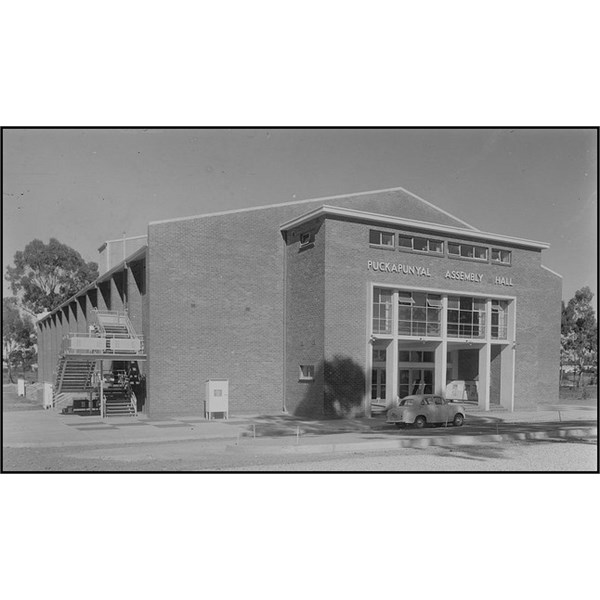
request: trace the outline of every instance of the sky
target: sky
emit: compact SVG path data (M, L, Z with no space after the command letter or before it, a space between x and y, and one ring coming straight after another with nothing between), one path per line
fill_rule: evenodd
M35 237L47 242L51 236L79 251L86 261L99 261L98 249L105 240L145 234L150 221L333 195L396 187L402 187L484 231L548 242L551 248L543 252L543 264L563 276L563 298L568 301L577 289L587 285L597 294L597 169L596 132L592 129L6 129L3 133L3 274L17 252ZM3 295L12 294L4 280Z

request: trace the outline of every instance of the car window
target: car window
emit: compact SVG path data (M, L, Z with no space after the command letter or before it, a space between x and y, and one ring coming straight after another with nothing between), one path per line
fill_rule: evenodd
M443 399L440 397L434 397L435 406L436 405L443 405L444 403Z
M399 405L402 406L412 406L413 404L413 400L411 399L405 399L401 401Z
M429 404L428 400L424 398L421 402L422 407L423 406L425 405L429 405Z

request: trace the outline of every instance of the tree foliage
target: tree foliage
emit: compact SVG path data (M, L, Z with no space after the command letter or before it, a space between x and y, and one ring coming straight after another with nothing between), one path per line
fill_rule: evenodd
M22 307L33 315L52 310L72 296L80 289L96 279L98 275L98 265L94 262L86 263L77 251L52 237L47 245L37 238L28 244L23 251L16 251L14 258L14 266L7 268L6 280L10 282L13 294L20 294Z
M35 346L36 338L33 324L27 316L23 317L20 312L18 307L16 298L11 297L9 298L3 298L3 315L2 319L3 337L3 358L6 362L10 381L14 383L12 373L13 368L19 363L22 365L26 362L35 360Z
M570 365L574 367L579 386L583 371L594 371L597 375L597 338L598 334L596 317L591 302L593 298L593 292L586 286L577 291L574 297L566 304L562 303L561 328L561 366Z

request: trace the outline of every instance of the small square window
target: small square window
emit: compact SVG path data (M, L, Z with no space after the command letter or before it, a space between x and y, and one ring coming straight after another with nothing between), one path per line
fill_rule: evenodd
M429 251L432 252L442 253L443 251L443 242L438 240L429 240Z
M441 296L437 295L428 294L427 297L427 302L428 306L436 308L441 308L442 306L442 301Z
M460 307L460 301L459 297L450 297L449 295L448 300L448 308L451 309L459 309Z
M448 243L448 253L451 255L460 255L460 245L458 244L452 243Z
M314 373L315 369L314 365L300 365L300 373L299 377L300 381L314 381Z
M461 245L460 248L460 254L461 256L470 258L474 257L474 252L475 250L473 246L467 245Z
M403 235L399 235L399 247L412 249L412 237Z
M475 258L486 260L487 260L488 253L487 248L483 247L475 246L474 249L474 254Z
M505 264L511 264L511 252L507 250L504 250L492 248L491 253L491 257L493 262L499 262Z
M414 250L425 251L429 250L428 249L428 240L425 238L414 237Z
M311 237L310 233L302 233L300 236L300 244L301 246L305 246L311 243Z

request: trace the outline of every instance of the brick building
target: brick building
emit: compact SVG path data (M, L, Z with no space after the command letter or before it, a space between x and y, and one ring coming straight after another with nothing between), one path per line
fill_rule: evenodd
M228 378L230 414L287 412L315 416L331 414L358 415L390 405L398 398L418 391L442 393L460 400L471 400L487 410L497 404L509 409L558 400L561 277L541 264L545 243L483 232L401 188L397 188L153 222L148 225L147 244L102 274L98 280L38 322L41 378L53 382L63 337L75 332L82 338L89 334L90 316L107 310L126 314L133 330L143 335L143 345L135 355L101 356L103 368L111 369L111 362L136 362L146 381L143 411L150 415L203 414L205 380Z

